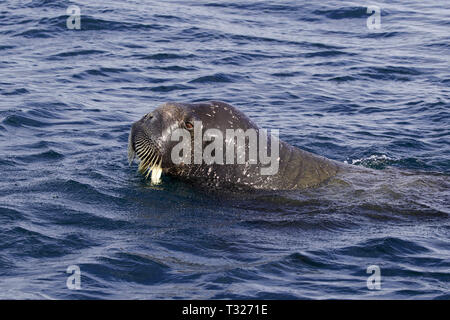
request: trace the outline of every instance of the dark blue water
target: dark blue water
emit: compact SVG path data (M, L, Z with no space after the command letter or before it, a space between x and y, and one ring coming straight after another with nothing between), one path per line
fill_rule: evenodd
M0 298L63 299L94 298L108 299L205 298L402 298L449 299L450 265L450 138L450 9L445 1L377 1L381 11L381 30L369 30L366 24L368 2L338 1L117 1L0 1ZM291 144L336 160L376 169L371 180L355 176L337 186L287 193L258 193L236 197L205 192L164 176L162 185L153 186L127 164L127 141L130 124L165 101L197 101L210 99L223 100L240 108L262 127L280 130L281 137ZM73 3L81 8L81 30L68 30L66 8ZM66 269L73 264L81 269L81 290L68 290ZM381 272L381 290L369 290L366 284L369 265L377 265Z

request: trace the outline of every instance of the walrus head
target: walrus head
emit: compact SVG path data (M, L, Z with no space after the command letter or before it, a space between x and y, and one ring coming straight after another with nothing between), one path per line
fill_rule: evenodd
M166 103L149 113L133 124L129 135L128 152L128 158L130 165L136 156L140 159L139 171L147 177L151 176L152 183L159 183L162 171L177 176L192 176L192 172L200 173L205 167L204 163L194 164L194 153L190 154L191 160L189 164L174 162L171 156L173 148L179 143L179 139L173 139L172 135L178 129L184 129L191 134L191 145L194 146L194 123L202 123L200 134L202 137L205 130L213 128L225 133L226 129L241 129L245 131L250 128L258 130L257 126L244 114L232 106L222 102L212 101L201 103L192 104L186 103ZM202 150L207 145L211 141L202 141ZM211 168L205 172L211 173Z

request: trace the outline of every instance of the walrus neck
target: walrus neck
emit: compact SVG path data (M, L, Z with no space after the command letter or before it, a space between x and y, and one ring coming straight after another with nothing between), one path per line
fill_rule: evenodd
M305 151L281 141L280 146L280 166L278 174L280 187L282 189L299 189L317 186L336 175L339 170L340 166L338 162Z
M336 174L342 166L338 162L313 154L290 145L280 140L279 165L277 173L273 175L261 175L261 165L253 165L249 166L243 165L183 165L173 166L164 170L165 173L185 180L194 182L204 186L206 185L212 188L219 187L226 187L235 184L242 187L249 187L257 189L278 190L287 190L300 189L317 186L325 182Z

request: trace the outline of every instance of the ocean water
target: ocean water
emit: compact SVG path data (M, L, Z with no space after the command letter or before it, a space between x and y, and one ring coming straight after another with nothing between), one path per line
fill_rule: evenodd
M129 0L87 1L13 0L0 3L0 299L235 299L449 299L450 265L450 117L450 8L445 1L241 1L145 1ZM159 186L153 186L127 164L127 141L131 123L166 101L197 101L222 100L238 107L263 128L280 130L281 138L298 147L335 160L374 169L370 177L350 176L340 185L286 193L257 192L237 197L202 190L165 176ZM80 29L68 29L66 9L72 4L80 7ZM380 7L380 29L368 29L368 5ZM77 266L81 272L79 291L67 286L69 266ZM380 272L380 288L369 289L367 267L374 265Z

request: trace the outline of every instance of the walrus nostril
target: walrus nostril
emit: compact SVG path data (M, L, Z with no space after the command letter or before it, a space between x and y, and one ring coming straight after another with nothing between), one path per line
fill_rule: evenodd
M154 113L149 113L144 116L144 120L150 120L154 117L153 114Z

